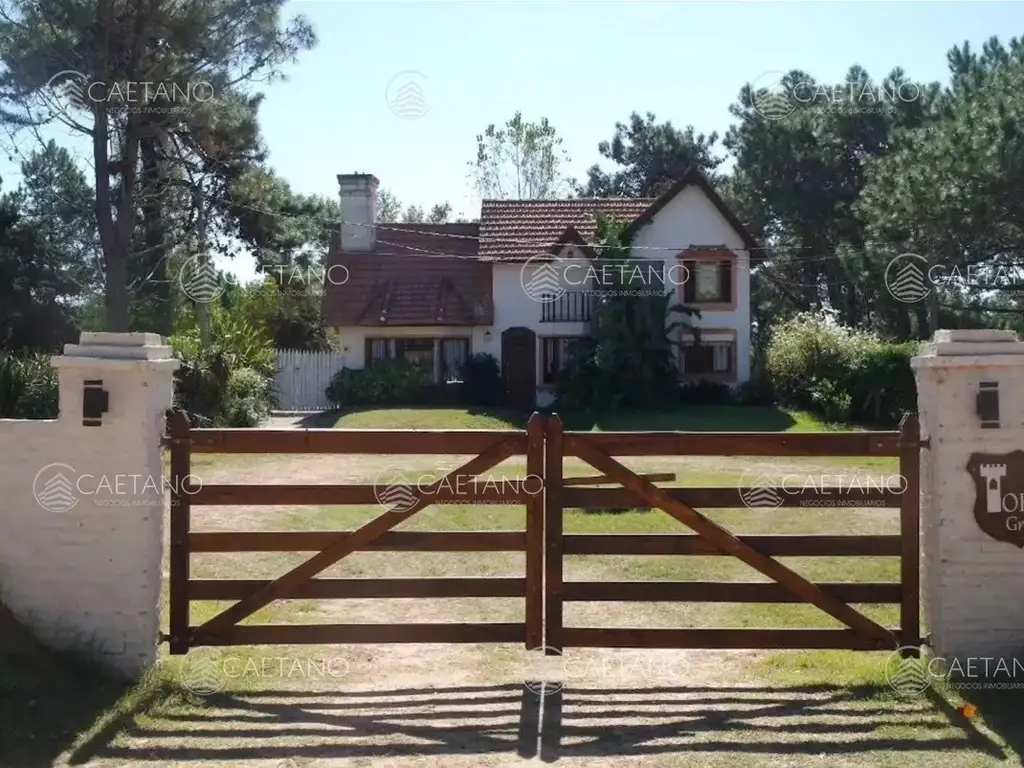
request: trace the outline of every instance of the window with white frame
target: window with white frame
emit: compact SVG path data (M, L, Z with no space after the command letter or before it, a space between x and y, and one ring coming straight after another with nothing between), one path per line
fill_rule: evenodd
M731 375L735 373L735 339L717 336L705 337L702 334L701 343L697 344L693 338L683 340L680 358L680 364L682 373L690 375Z

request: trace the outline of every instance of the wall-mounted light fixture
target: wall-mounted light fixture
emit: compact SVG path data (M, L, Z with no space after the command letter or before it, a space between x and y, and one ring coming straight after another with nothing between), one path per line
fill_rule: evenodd
M83 426L100 426L102 422L102 414L109 412L109 392L104 389L102 380L85 380L83 392Z
M486 331L485 332L484 337L485 341L490 341L492 336L492 334L490 330Z
M980 382L976 399L976 409L983 429L998 429L1000 425L998 382Z

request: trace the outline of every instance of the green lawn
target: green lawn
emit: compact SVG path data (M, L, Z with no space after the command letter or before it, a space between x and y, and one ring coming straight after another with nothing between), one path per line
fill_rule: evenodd
M817 432L835 430L835 426L827 424L812 414L772 407L712 406L690 406L663 410L623 410L600 414L560 414L569 429L580 430L615 431L668 431ZM504 408L374 408L370 407L341 412L335 424L336 429L496 429L523 428L531 412Z

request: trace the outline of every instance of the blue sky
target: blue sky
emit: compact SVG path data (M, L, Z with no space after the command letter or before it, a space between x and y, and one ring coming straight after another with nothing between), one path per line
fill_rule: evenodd
M563 139L574 177L598 160L597 144L635 109L700 131L724 133L731 121L728 109L743 84L773 70L804 69L820 81L838 82L852 64L862 64L876 81L899 65L915 80L947 80L946 51L966 39L976 47L995 34L1005 40L1024 31L1024 5L1010 2L744 2L342 2L338 0L297 0L286 7L288 15L303 14L311 21L321 42L287 69L286 81L261 86L266 96L260 122L273 166L298 192L336 195L336 173L372 172L404 202L427 206L447 199L457 211L474 217L478 204L466 181L466 168L475 151L475 136L491 122L502 123L519 108L527 119L549 118ZM417 119L402 119L388 107L388 86L400 72L418 72L427 113ZM0 158L0 172L11 187L14 165Z

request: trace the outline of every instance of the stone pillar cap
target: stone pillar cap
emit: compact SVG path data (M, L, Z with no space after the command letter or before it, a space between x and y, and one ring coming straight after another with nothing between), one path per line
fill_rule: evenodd
M83 332L79 344L65 344L63 356L54 359L54 365L85 363L85 359L115 361L175 362L171 348L165 345L161 335L150 333L125 333Z
M912 359L912 367L925 367L937 365L1024 365L1024 343L1019 340L1015 332L1008 330L969 329L967 330L938 330L931 341L923 345L920 354ZM939 361L935 358L971 358L965 359Z

